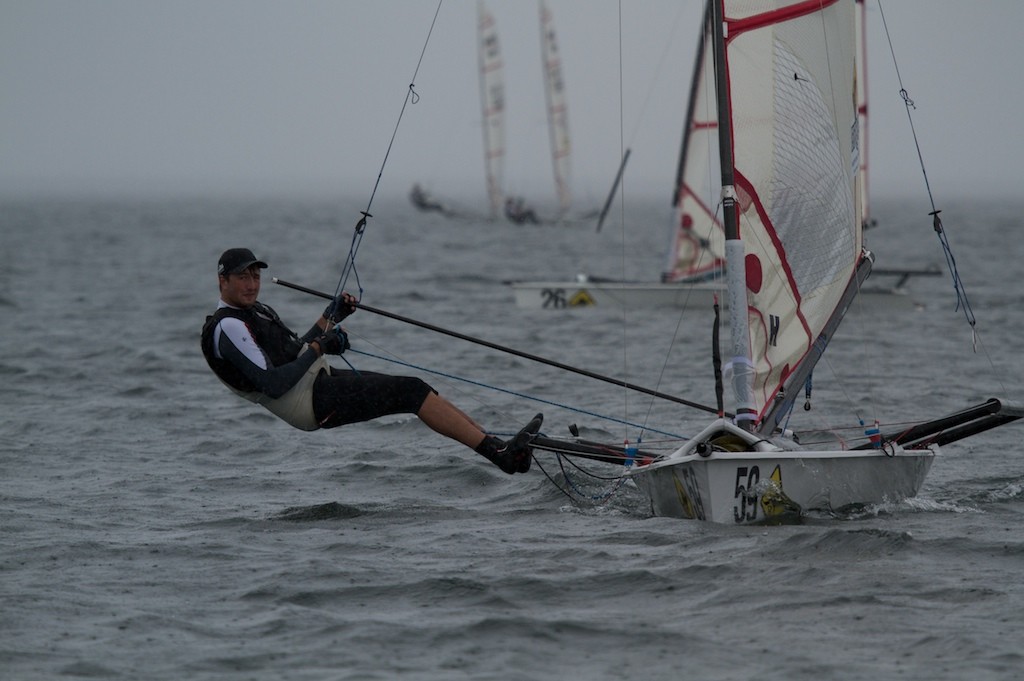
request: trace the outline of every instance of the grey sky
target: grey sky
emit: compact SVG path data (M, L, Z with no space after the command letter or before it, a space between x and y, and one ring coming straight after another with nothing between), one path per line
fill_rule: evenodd
M0 193L95 192L106 194L316 194L324 196L368 196L376 179L437 5L434 0L390 0L277 2L273 0L0 0ZM573 150L573 189L579 203L601 201L610 184L623 143L632 149L627 190L670 197L701 0L622 0L622 95L620 99L618 0L549 0L562 49ZM888 0L883 4L904 84L917 106L914 118L932 189L940 196L1016 196L1024 136L1020 134L1023 3L1018 0ZM407 107L382 180L380 194L403 194L419 180L438 195L485 199L475 47L476 1L445 0L415 83L421 101ZM537 5L527 0L490 0L502 41L506 75L508 135L507 189L542 199L553 194L541 80ZM874 195L918 193L923 184L875 0L870 0L870 160Z

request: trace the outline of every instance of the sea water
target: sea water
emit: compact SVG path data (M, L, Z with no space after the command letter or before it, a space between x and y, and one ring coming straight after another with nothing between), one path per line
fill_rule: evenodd
M408 417L397 416L329 431L302 433L230 394L208 370L199 350L199 328L217 301L215 263L222 249L246 245L269 263L261 297L301 332L319 315L325 301L272 284L272 275L328 292L335 289L361 207L358 201L26 201L0 203L3 416L0 422L0 673L3 679L743 679L1017 679L1024 671L1024 425L1009 425L945 447L918 498L841 517L814 516L795 526L737 527L653 517L640 492L601 469L595 479L540 452L530 474L510 476ZM591 223L528 226L418 214L395 200L375 207L347 286L369 305L518 350L708 404L715 400L707 315L684 316L677 310L584 309L543 311L517 309L505 280L573 277L578 272L655 280L663 264L669 209L657 201L625 214L627 223L596 233ZM798 408L790 427L823 433L879 418L883 427L941 415L996 396L1022 405L1021 205L963 202L945 206L942 216L977 324L969 326L948 275L910 282L917 306L853 310L817 369L810 413ZM510 434L541 410L549 435L566 436L572 423L592 438L650 446L694 432L709 416L583 376L361 311L347 321L354 349L344 357L357 369L418 374L491 430ZM895 202L875 206L881 226L867 234L879 267L947 266L924 204Z

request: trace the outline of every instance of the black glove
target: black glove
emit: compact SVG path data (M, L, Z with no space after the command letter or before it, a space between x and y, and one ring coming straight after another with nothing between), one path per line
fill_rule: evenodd
M346 300L346 297L352 298L346 294L342 294L335 298L325 309L323 313L323 317L332 323L336 324L341 322L355 311L355 307L351 303Z
M341 355L346 350L350 348L348 337L344 330L335 327L316 339L315 339L321 350L321 354Z

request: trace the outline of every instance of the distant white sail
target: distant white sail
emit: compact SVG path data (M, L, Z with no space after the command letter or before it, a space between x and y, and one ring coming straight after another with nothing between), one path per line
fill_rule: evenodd
M503 209L503 174L505 150L505 100L502 57L494 17L482 0L478 0L478 49L486 184L492 215L496 215Z
M544 0L539 1L540 14L542 57L551 149L556 190L561 214L568 210L571 200L569 185L570 161L570 145L566 94L562 74L562 65L554 28L552 15Z

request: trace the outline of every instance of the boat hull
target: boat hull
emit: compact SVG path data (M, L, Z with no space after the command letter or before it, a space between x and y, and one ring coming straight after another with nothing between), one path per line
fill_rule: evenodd
M717 452L706 458L695 453L635 468L630 475L650 499L654 515L702 520L727 524L759 524L790 521L810 512L837 512L866 505L897 501L915 496L921 487L936 454L930 450L887 450L840 451Z

